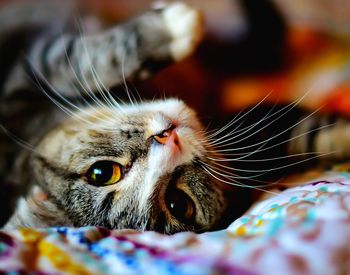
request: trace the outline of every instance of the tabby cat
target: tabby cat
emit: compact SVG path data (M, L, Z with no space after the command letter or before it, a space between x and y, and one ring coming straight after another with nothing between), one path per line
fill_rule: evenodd
M249 157L268 148L277 148L278 156L269 157L274 160L283 160L282 151L289 151L294 157L335 151L332 135L342 136L342 126L338 123L321 132L317 130L330 123L299 112L295 115L295 104L269 110L257 122L248 122L247 117L254 117L254 108L214 133L207 134L193 111L180 100L172 99L136 103L131 94L129 103L121 103L107 90L112 86L123 83L124 78L145 77L155 70L189 55L199 42L202 34L201 17L197 11L182 3L167 4L145 13L123 24L91 34L82 34L66 27L63 22L41 15L41 21L29 15L28 9L35 10L35 5L21 4L0 12L1 40L1 98L0 107L2 134L0 138L1 145L0 198L0 223L8 229L21 226L36 227L93 225L116 229L128 228L172 233L187 230L199 232L218 228L229 210L238 205L226 192L225 184L250 187L238 182L243 179L259 180L254 176L276 168L232 169L226 162L249 162ZM275 136L252 143L250 137L263 130L276 130L276 123L283 126ZM236 152L233 144L239 144L241 149L249 152ZM21 20L9 21L21 13ZM251 159L251 163L258 167L259 163ZM305 135L310 129L312 134ZM248 172L255 172L253 177ZM345 143L335 145L342 147Z

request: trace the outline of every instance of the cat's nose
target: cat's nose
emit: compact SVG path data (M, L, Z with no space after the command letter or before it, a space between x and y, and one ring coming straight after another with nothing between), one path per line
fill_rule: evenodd
M180 142L179 137L176 131L176 128L169 128L161 133L161 134L154 136L154 138L158 143L163 145L168 146L173 150L181 150Z

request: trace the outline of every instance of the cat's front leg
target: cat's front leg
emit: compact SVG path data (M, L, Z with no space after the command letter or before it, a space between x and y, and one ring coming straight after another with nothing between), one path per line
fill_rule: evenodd
M203 34L203 19L200 12L183 3L179 2L168 4L162 2L154 3L155 8L159 10L161 18L164 22L168 36L170 33L170 39L166 46L167 50L166 54L170 56L172 60L179 61L189 56L195 49L202 38ZM154 58L157 58L157 50L153 52L153 49L149 49L150 56L154 55ZM150 40L149 36L145 36L144 40ZM146 43L152 44L152 40Z
M29 55L29 60L26 64L27 71L36 80L40 79L66 97L72 97L77 96L77 90L94 91L122 84L125 79L147 77L153 72L175 61L181 60L192 54L202 37L202 18L199 12L183 3L176 2L158 7L111 29L89 35L60 34L53 37L43 35L31 49Z
M203 33L202 18L198 11L183 3L178 2L166 5L148 12L122 25L100 34L88 37L84 40L77 41L77 48L81 49L77 58L80 60L80 67L76 69L95 91L98 87L98 81L108 88L122 83L125 78L144 78L150 76L153 72L174 62L179 61L187 57L193 52L200 41Z

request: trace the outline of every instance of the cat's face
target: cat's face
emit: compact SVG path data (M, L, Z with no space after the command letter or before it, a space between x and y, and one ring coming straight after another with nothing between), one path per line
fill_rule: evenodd
M128 228L143 230L154 230L169 233L186 230L197 231L212 229L222 216L225 206L223 195L217 182L202 169L199 161L205 161L207 157L208 145L202 128L193 111L177 99L125 107L120 110L109 108L89 109L77 115L78 119L69 119L48 134L37 147L41 156L33 155L32 168L39 185L49 194L49 199L59 205L73 226L96 225L119 229Z

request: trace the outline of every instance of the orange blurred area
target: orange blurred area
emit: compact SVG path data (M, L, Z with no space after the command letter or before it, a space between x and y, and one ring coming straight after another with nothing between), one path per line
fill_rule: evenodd
M289 30L286 56L287 62L283 70L268 74L250 75L238 78L236 77L228 78L224 83L222 93L222 105L226 111L234 111L256 103L268 95L266 101L274 103L279 102L285 103L287 102L296 101L306 94L308 95L299 103L309 109L315 109L323 106L324 111L341 113L346 115L350 114L350 88L349 62L350 52L348 46L340 41L310 30Z
M264 102L272 104L279 103L285 103L290 101L289 95L283 92L287 86L289 82L288 76L281 74L275 74L273 75L248 77L235 79L228 79L223 86L221 103L223 108L226 112L230 112L240 110L257 103L263 100Z
M267 96L266 101L274 104L278 102L284 103L298 100L305 96L300 104L312 110L322 106L324 111L350 115L350 29L344 27L350 20L350 11L344 9L349 6L346 1L339 0L335 1L323 0L322 3L293 1L259 1L259 6L254 7L254 1L236 1L224 0L215 2L206 0L186 1L204 12L207 31L203 42L195 55L184 61L165 69L149 80L135 85L141 95L146 98L161 97L178 97L183 99L196 109L203 116L215 115L219 116L233 113L255 104ZM108 22L120 21L147 9L152 5L152 1L136 1L88 0L80 2L91 11L98 14ZM268 22L271 17L275 17L275 21ZM275 28L280 23L282 28Z
M203 65L200 60L201 56L199 54L181 63L164 70L141 87L146 94L154 94L155 90L162 90L164 95L181 97L203 113L215 107L216 112L209 111L208 114L226 114L233 113L255 104L266 97L265 102L273 104L297 101L307 94L300 104L305 107L313 110L323 105L323 111L340 113L346 115L350 115L350 79L348 74L349 50L345 45L338 41L311 31L302 31L297 30L290 32L290 40L287 47L285 66L279 70L273 72L247 73L243 75L228 72L216 71Z

